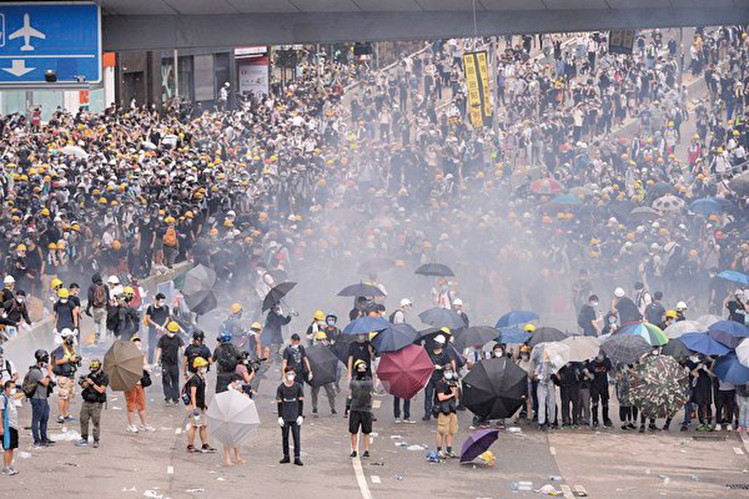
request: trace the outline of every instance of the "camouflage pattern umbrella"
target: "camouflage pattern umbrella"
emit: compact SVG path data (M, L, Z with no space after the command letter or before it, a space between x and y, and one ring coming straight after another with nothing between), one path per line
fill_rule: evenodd
M636 367L630 383L630 397L632 402L646 418L666 418L673 417L685 404L689 400L690 392L688 370L671 357L662 355L652 355L644 358Z

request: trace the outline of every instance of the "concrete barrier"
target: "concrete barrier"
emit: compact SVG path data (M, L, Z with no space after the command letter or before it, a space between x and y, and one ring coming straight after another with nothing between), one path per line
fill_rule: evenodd
M3 344L6 358L10 359L19 371L19 376L23 377L28 366L34 364L34 352L41 348L51 352L55 347L53 329L52 316L48 315L25 332L21 330L18 335ZM173 279L189 271L194 265L190 262L184 262L174 266L174 268L142 280L139 285L147 292L147 296L153 296L159 284ZM93 319L82 313L81 330L81 337L85 338L94 327ZM83 285L84 290L88 289L87 285Z

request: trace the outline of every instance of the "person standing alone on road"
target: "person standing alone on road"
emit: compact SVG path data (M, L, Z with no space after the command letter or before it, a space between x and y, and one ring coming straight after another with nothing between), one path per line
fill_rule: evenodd
M178 406L180 393L179 382L179 373L181 353L184 343L181 337L176 334L179 330L179 326L176 322L172 321L166 325L166 334L159 338L156 351L156 363L161 365L162 371L162 382L164 395L166 404L172 403Z
M88 440L89 418L93 423L93 434L94 440L93 447L98 449L100 440L100 422L102 407L106 400L106 390L109 383L108 376L103 372L101 361L94 359L89 364L89 374L81 380L82 394L83 402L80 413L81 439L75 443L79 447L84 447L88 446Z
M205 411L207 409L206 396L206 388L205 375L208 369L208 361L202 357L196 357L191 365L195 371L193 375L187 382L184 389L189 400L188 405L189 415L191 418L190 426L187 436L188 440L187 451L190 453L205 452L216 452L208 443L208 438ZM199 431L202 446L200 450L195 449L194 444L196 433Z
M2 440L3 456L3 463L2 474L9 475L14 475L18 473L13 466L13 458L14 450L18 448L19 443L18 422L18 417L16 405L16 386L15 381L8 380L4 383L2 397L0 397L0 439Z
M284 457L280 460L280 464L286 464L290 463L289 450L289 432L291 432L294 442L294 464L298 466L304 466L300 458L301 454L301 442L300 429L303 422L303 389L301 384L296 381L296 374L293 367L286 367L283 382L278 386L276 396L277 408L279 417L278 423L282 430L282 448Z
M51 390L50 383L52 383L52 371L49 362L49 355L47 351L40 349L35 352L35 358L36 364L30 367L29 371L23 381L23 390L26 396L31 399L32 413L32 431L35 448L47 447L55 443L47 438L47 426L49 418L49 410L48 397Z
M351 458L357 458L358 438L358 433L361 428L364 451L361 458L366 459L370 457L369 451L370 447L370 434L372 431L372 413L371 415L372 401L373 383L371 378L368 374L367 365L363 360L357 360L354 367L356 374L349 384L351 395L349 423L349 432L351 436Z

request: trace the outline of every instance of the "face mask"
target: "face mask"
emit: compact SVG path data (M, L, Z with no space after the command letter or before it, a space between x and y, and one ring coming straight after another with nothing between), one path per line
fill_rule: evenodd
M15 396L17 392L17 389L13 388L12 387L9 391L10 396Z
M691 356L690 359L691 361L696 363L697 362L699 361L699 357L697 356Z
M592 301L591 306L595 308L596 307L598 307L599 303L600 302L593 302Z
M162 300L158 300L156 303L157 307L162 307L164 305L164 301Z
M72 337L65 339L66 344L71 345L74 343L74 339Z
M24 298L22 297L16 297L16 299L17 303L21 304L24 303Z
M293 344L291 345L294 350L298 350L299 349L299 345L297 344Z
M331 321L327 321L327 325L333 327L331 326L335 326L335 321L329 320Z
M200 369L199 367L199 371L202 375L203 374L207 373L207 368L203 367L201 367Z
M657 355L659 353L658 349L654 349L650 352L654 355Z
M450 380L453 378L453 373L451 372L446 372L444 375L445 379Z
M287 380L290 381L294 381L295 377L295 375L293 374L287 374L286 377Z
M68 299L60 299L60 302L64 304L67 303Z
M170 331L168 331L167 334L167 336L171 338L175 336L175 333Z
M496 356L497 357L502 355L503 351L500 349L495 349L494 352L494 356Z

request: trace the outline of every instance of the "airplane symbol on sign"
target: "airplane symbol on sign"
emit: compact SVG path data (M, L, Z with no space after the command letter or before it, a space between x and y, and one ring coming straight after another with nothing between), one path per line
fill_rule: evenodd
M12 40L21 37L24 39L24 44L20 50L23 51L33 51L34 47L30 44L30 40L32 37L42 39L42 40L46 39L46 35L30 26L30 15L28 13L24 15L24 24L22 28L9 35L7 39Z

